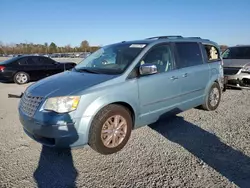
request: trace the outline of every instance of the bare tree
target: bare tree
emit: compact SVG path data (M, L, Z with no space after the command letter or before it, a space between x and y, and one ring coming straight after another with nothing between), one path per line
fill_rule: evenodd
M85 41L82 41L80 46L81 48L84 52L89 51L89 42L87 40L83 40Z

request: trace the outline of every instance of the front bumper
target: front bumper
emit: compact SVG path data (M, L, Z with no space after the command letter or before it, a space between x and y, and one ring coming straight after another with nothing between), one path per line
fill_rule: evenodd
M50 147L61 148L72 148L86 145L87 144L84 140L86 135L83 134L78 132L77 129L79 125L80 120L76 119L74 120L67 117L63 117L64 115L61 117L55 116L56 117L51 116L49 120L46 116L47 121L41 121L36 118L31 118L26 115L19 109L19 119L23 127L24 132L32 139L42 144Z
M232 75L224 75L226 76L228 81L227 86L232 87L244 89L250 89L250 74L248 73L243 73L239 72L238 74Z

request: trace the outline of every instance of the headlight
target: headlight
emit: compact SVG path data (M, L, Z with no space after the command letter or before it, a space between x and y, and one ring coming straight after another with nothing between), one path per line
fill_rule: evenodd
M247 66L243 67L241 72L243 72L250 73L250 66Z
M66 97L59 97L49 98L46 102L44 106L44 110L54 111L60 113L64 113L76 110L79 102L80 100L80 96L68 96Z

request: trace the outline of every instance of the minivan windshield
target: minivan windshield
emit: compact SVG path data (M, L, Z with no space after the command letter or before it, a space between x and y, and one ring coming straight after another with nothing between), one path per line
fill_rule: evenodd
M78 64L74 69L76 71L84 71L98 74L120 74L124 72L128 67L144 48L145 48L146 44L130 43L117 43L119 44L114 44L105 46L99 49L87 57Z
M223 59L250 59L250 46L248 47L231 47L226 50L222 55Z

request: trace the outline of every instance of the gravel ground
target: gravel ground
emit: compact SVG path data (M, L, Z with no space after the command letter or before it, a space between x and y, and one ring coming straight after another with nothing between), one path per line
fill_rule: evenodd
M18 99L7 99L7 93L18 93L24 90L25 86L18 86L14 84L0 84L0 187L75 187L151 187L249 187L250 181L250 91L242 90L228 90L223 96L222 102L217 111L207 112L196 109L192 109L170 119L161 120L158 124L143 127L132 132L129 142L121 152L106 157L98 154L88 147L60 153L46 148L28 138L23 132L18 120L17 109Z

